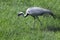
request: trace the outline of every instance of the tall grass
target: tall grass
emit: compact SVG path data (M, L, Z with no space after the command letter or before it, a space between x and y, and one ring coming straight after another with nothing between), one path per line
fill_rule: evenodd
M60 40L60 31L59 33L60 29L60 18L59 20L60 16L60 0L0 0L0 40ZM21 17L23 16L19 17L17 16L18 12L23 11L25 14L25 12L28 7L31 7L36 6L46 8L52 11L57 17L56 19L51 18L53 17L48 17L44 18L43 16L39 16L39 18L43 24L42 27L36 19L35 27L33 28L32 29L33 25L33 21L34 21L33 17L29 16L27 18Z

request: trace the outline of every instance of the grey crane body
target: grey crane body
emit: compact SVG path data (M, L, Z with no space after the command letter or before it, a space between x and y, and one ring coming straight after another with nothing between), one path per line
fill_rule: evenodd
M32 15L31 16L35 18L33 19L36 19L36 17L42 26L42 24L40 20L39 20L38 16L43 16L44 14L48 14L54 17L52 18L55 18L55 16L50 10L38 7L31 7L26 10L26 12L25 16L23 12L19 12L18 16L23 15L21 16L27 17L28 15ZM34 24L35 26L35 22L34 20Z
M18 15L18 16L23 15L24 17L28 17L26 16L30 15L34 17L37 16L42 16L44 14L48 14L54 17L52 18L55 18L55 16L50 10L38 7L31 7L26 10L26 14L24 16L23 12L20 12Z
M28 8L26 12L27 13L33 16L38 16L44 13L49 12L51 11L49 10L37 7L31 7L33 8Z

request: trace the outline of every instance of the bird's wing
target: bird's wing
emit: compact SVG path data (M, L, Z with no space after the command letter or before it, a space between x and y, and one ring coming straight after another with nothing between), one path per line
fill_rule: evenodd
M30 9L29 12L31 14L39 14L45 12L41 9Z
M31 14L39 14L50 11L47 9L36 7L31 7L33 8L28 8L26 12L26 13Z

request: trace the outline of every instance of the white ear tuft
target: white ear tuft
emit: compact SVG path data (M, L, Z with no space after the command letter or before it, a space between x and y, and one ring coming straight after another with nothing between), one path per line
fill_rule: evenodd
M24 12L20 12L17 14L22 14Z
M24 12L19 12L22 13Z

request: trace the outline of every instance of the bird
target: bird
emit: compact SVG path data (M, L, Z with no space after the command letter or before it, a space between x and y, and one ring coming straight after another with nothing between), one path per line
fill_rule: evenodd
M43 16L44 14L48 14L52 16L54 19L55 17L55 16L52 12L51 10L40 7L30 7L26 10L26 14L23 13L25 12L19 12L18 15L19 16L23 15L21 16L26 17L29 15L33 17L34 19L38 19L41 23L41 21L40 21L38 16Z
M45 15L43 14L48 14L54 17L52 18L55 18L55 15L49 10L44 8L36 7L31 7L26 10L26 14L22 13L24 12L20 12L19 11L18 16L22 15L24 17L28 17L26 16L30 15L35 18L35 17Z

